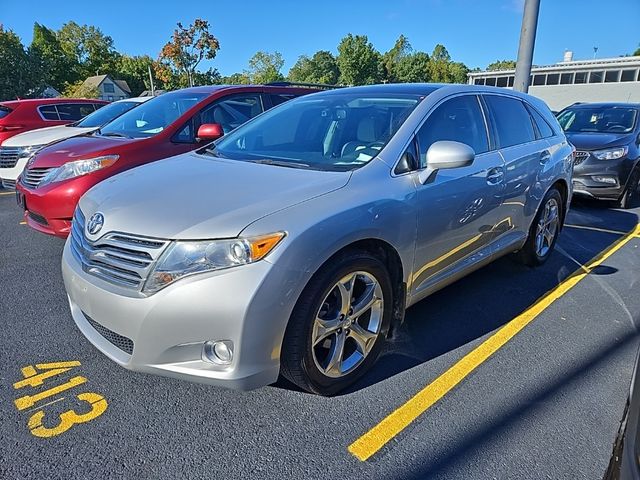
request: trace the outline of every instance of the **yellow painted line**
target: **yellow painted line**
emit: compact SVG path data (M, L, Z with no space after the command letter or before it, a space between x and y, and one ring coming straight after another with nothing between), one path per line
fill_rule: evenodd
M15 192L0 192L0 196L16 195L15 194Z
M587 230L618 235L625 235L627 232L616 230L606 229L597 227L581 225L567 224L563 226L570 228Z
M26 222L24 221L19 222L20 225L26 225Z
M84 383L88 380L85 377L77 376L74 377L66 383L36 394L32 396L27 395L14 400L15 405L18 410L23 410L31 407L41 400L57 394Z
M415 420L443 397L538 316L542 312L581 281L595 268L634 238L640 236L640 224L631 230L591 260L538 300L530 307L501 328L484 342L465 356L444 373L355 441L348 448L349 452L363 462L377 452Z

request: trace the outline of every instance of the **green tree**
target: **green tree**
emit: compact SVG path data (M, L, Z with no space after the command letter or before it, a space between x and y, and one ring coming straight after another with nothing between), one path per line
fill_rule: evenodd
M382 56L373 46L368 40L367 35L355 35L349 34L341 40L338 46L338 53L337 62L340 72L340 82L349 85L361 85L378 83L382 80L383 74Z
M100 94L98 87L94 86L86 86L81 80L73 84L70 84L63 90L62 95L63 97L72 98L98 98Z
M285 80L281 70L284 65L284 60L282 56L279 52L275 52L272 54L262 51L258 51L249 61L249 68L245 73L253 84L263 84Z
M398 67L403 60L410 56L413 50L408 40L404 35L400 35L391 49L384 54L382 60L384 71L385 80L392 83L400 81L398 75Z
M339 77L339 69L335 57L328 51L318 51L310 58L304 55L300 56L297 62L290 70L288 76L289 80L295 82L317 83L324 84L336 84Z
M10 100L29 95L33 90L35 86L32 76L32 65L29 57L19 37L11 30L3 30L0 26L0 100Z
M516 60L496 60L496 61L488 65L486 69L488 71L506 70L515 69L516 65Z
M79 66L76 78L82 81L85 77L101 74L116 73L120 54L114 50L113 40L110 36L103 34L99 28L88 25L80 25L72 21L65 24L58 32L57 36L63 51L76 62Z
M633 56L640 56L640 46L634 51Z
M179 21L171 40L165 44L160 53L159 60L165 64L167 68L172 69L172 75L178 77L182 76L186 78L188 87L195 84L195 74L198 66L202 60L213 60L215 57L220 47L218 39L209 31L210 26L208 21L200 19L196 19L193 24L186 28Z
M446 48L442 44L437 44L434 48L430 61L429 68L431 81L439 83L451 83L451 73L449 68L449 64L451 60L450 56Z
M415 52L401 58L394 67L394 80L401 83L430 82L430 59L428 54L424 52Z
M129 86L133 96L137 96L145 90L151 90L149 75L149 67L153 68L155 62L149 55L136 56L122 55L119 59L116 68L115 76L119 79L125 80Z
M449 81L453 83L460 83L462 84L467 83L467 75L470 71L468 67L464 63L460 62L449 62Z
M78 75L78 65L74 58L68 55L62 47L61 43L56 34L56 32L35 22L33 30L33 37L32 42L29 48L29 55L32 61L34 70L33 75L40 78L43 86L48 84L59 90L64 89L67 84L73 83L79 80Z
M221 78L220 83L226 85L245 85L250 83L250 80L246 73L234 73L233 75L227 76Z

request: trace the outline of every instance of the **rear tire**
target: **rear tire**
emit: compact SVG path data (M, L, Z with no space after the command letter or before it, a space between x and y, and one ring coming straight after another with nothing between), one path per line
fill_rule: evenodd
M631 172L627 187L616 205L625 210L626 209L634 208L639 203L640 197L640 165Z
M286 330L281 353L281 375L304 390L326 396L335 394L351 385L364 375L376 361L382 347L391 322L393 306L393 291L390 275L384 263L366 251L347 251L328 262L315 274L303 291L293 311Z
M526 242L522 249L515 253L516 258L519 262L529 266L539 266L546 262L553 251L557 240L564 214L564 205L561 194L556 188L552 188L547 192L531 225Z

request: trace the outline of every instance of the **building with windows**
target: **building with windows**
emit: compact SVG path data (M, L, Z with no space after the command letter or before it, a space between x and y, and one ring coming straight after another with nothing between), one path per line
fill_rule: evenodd
M574 61L571 52L566 52L564 61L553 65L532 67L529 94L542 98L555 111L577 102L640 102L640 56ZM513 88L515 70L472 72L468 74L468 84L485 85L509 88Z
M99 75L95 76L89 77L83 82L83 86L90 88L97 88L99 92L98 98L103 100L110 101L122 100L122 99L131 97L131 91L126 81L124 80L114 80L108 75Z

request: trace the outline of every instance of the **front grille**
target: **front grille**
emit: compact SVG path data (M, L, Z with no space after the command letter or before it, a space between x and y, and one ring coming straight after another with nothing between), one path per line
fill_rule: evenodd
M31 211L30 210L28 214L31 219L40 224L44 226L48 226L48 223L45 217Z
M1 183L3 188L11 190L15 190L16 185L16 181L14 180L5 179L1 179Z
M54 166L49 168L40 168L26 169L23 174L21 178L21 182L26 186L33 189L37 188L45 176L56 168Z
M589 152L583 151L576 151L574 154L574 166L577 166L584 162L589 156Z
M0 147L0 168L14 168L17 163L18 157L21 147Z
M81 211L77 208L73 219L71 231L71 250L75 257L81 264L84 271L110 283L137 290L141 290L148 275L154 264L168 243L167 241L148 238L116 232L110 232L95 241L90 241L85 234L85 218Z
M82 313L92 327L103 337L112 344L129 355L132 355L134 346L134 342L129 338L116 333L99 323L83 312Z

